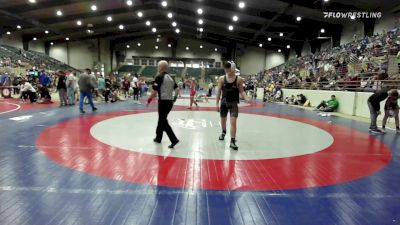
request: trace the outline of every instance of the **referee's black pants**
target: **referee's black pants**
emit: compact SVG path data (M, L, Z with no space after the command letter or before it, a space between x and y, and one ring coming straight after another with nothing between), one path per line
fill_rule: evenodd
M171 142L174 143L178 140L169 124L167 119L168 115L172 109L173 105L173 101L171 100L159 100L158 105L158 110L159 118L157 127L156 132L156 140L161 142L163 135L164 130L167 134Z

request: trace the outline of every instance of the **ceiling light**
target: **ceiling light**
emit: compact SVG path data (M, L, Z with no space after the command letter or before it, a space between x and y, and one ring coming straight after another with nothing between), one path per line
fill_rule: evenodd
M154 33L158 31L157 30L154 26L152 29L152 33L153 31Z
M97 6L96 5L92 5L91 8L92 11L96 11L97 10Z
M325 33L325 29L322 28L320 31L321 33Z
M279 37L280 35L282 38L283 34L284 33L279 33Z
M167 7L168 4L167 1L162 1L161 5L164 7Z
M267 40L270 41L273 39L270 37L269 36Z
M261 49L263 46L263 44L260 43L259 46Z
M187 52L189 49L189 47L186 47Z
M122 25L119 25L119 29L122 30L124 29L124 25L120 24Z
M180 29L176 29L175 32L179 34L180 33Z
M137 11L137 16L141 18L143 15L143 14L140 10L138 13Z
M160 39L158 38L157 37L156 42L160 42Z
M7 31L7 35L11 35L11 32Z
M216 48L213 50L216 52L219 50Z
M52 43L51 41L50 45L54 45L53 41Z
M146 25L149 26L151 25L151 22L150 21L146 21Z
M126 0L126 4L129 6L132 6L133 5L133 1L132 0L128 0L127 2Z
M198 10L197 8L197 12L199 15L203 14L203 10L204 9L200 8Z
M175 27L177 26L177 24L174 20L174 22L172 22L172 26Z
M158 49L160 47L156 46L155 45L155 49Z
M131 45L126 45L126 49L127 47L129 50L130 46Z
M236 22L237 20L238 22L238 16L234 15L232 18L232 20Z
M243 2L239 2L238 7L242 9L245 7L245 3Z
M168 44L168 46L170 49L172 45L170 44Z
M58 10L56 13L57 16L62 16L63 14L61 10Z
M300 16L297 16L296 19L296 21L300 22L302 19Z
M290 49L290 45L285 46L289 49Z
M114 19L110 16L108 16L106 20L109 22L110 22Z
M173 14L171 12L167 14L168 18L172 18L173 16Z
M202 28L197 29L200 31L198 32L203 32L205 30Z
M204 48L202 47L204 46L200 45L200 49Z
M324 2L329 2L329 0L324 0Z
M34 36L33 41L36 41L38 39L35 37Z
M231 32L233 29L234 29L232 25L229 25L228 28Z
M19 25L17 25L17 29L21 29L22 27Z
M65 40L68 41L70 40L69 37L66 37Z
M139 46L140 48L141 44L140 41L138 44L137 42L137 46Z
M83 25L81 24L83 23L79 20L75 23L79 26Z
M281 52L281 49L278 49L278 52Z
M201 19L199 19L198 22L201 26L203 24L203 20Z
M36 3L36 0L29 0L29 3Z
M45 30L45 34L48 34L50 32L47 30Z

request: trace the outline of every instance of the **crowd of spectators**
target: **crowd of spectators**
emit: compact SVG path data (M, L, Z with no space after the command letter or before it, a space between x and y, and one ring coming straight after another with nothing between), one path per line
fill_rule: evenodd
M20 98L21 102L25 102L29 99L31 103L53 103L52 98L53 94L58 93L58 98L61 107L75 105L79 98L79 88L77 83L80 73L75 73L71 70L50 72L43 70L39 70L35 69L26 70L24 74L0 73L0 89L7 88L11 90L14 96ZM105 77L98 72L94 72L90 74L96 86L92 91L95 101L114 102L132 97L134 97L134 103L140 104L139 97L146 94L148 87L145 80L136 75L123 76L119 76L115 73L110 73Z
M256 83L258 87L262 87L268 89L268 93L278 92L270 89L271 84L278 88L324 89L330 90L369 91L377 91L385 80L398 80L400 68L400 29L398 28L390 31L375 35L371 37L367 36L360 39L355 36L353 41L347 44L324 51L320 51L310 55L298 57L294 59L290 59L287 63L269 70L264 71L264 73L249 77L247 82L251 82ZM398 67L389 77L389 57L395 60Z

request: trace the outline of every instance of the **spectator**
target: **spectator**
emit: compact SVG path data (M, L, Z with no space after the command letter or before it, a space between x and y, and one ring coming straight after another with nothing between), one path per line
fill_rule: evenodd
M207 97L211 97L212 95L212 91L214 87L214 85L212 81L211 81L208 86L208 92ZM179 87L179 84L178 85Z
M339 105L339 102L337 100L335 95L332 95L330 100L326 101L322 101L316 108L317 111L329 112L333 112L336 111Z
M105 102L108 103L111 92L112 87L112 83L110 79L108 78L106 78L105 81L105 92L104 94Z
M123 95L124 93L125 98L128 98L129 96L130 83L127 77L125 77L123 82L122 83Z
M383 131L377 128L377 119L380 114L381 114L380 109L380 102L386 99L389 95L386 89L384 89L379 91L378 91L369 97L367 102L370 111L370 115L371 121L369 131L371 132L378 133L382 133Z
M60 107L66 106L68 104L67 101L67 95L66 91L67 91L66 79L66 75L61 71L59 71L57 75L58 75L57 89L59 93L60 105Z
M53 103L51 99L51 96L49 91L47 87L41 84L38 84L38 86L39 98L37 102L40 104L49 104Z
M94 105L92 97L92 91L97 85L92 77L90 69L85 69L85 71L84 73L80 75L78 82L79 87L80 91L80 98L79 107L80 111L82 114L86 112L83 109L84 98L87 97L93 112L97 110L97 109Z
M396 131L399 135L400 134L399 121L399 107L397 102L399 97L399 94L397 90L394 89L389 91L389 96L385 104L385 109L384 107L385 112L382 124L382 129L383 133L387 133L385 129L387 121L389 117L394 117L395 119Z
M135 76L133 78L130 86L132 87L133 91L133 99L135 104L140 104L139 99L139 81L137 76L135 73Z
M398 73L400 73L400 49L397 54L397 59L398 69Z
M299 96L298 94L294 104L297 105L305 106L306 102L307 102L307 98L302 94L299 94Z
M49 87L51 83L50 77L48 75L43 69L41 72L41 74L39 78L39 83L44 86Z
M36 95L36 91L34 87L33 87L31 83L30 83L26 80L22 82L24 83L22 90L21 88L21 94L20 98L22 101L23 102L27 102L25 101L29 98L31 103L37 102L36 101L37 97Z
M104 77L101 74L97 81L98 92L98 96L99 95L105 98L106 90L106 85Z
M75 76L71 71L67 71L69 72L67 79L67 91L68 101L68 105L75 105L75 98L76 80Z
M13 89L14 95L18 95L20 93L21 77L19 76L14 76L13 83L12 82L13 86Z

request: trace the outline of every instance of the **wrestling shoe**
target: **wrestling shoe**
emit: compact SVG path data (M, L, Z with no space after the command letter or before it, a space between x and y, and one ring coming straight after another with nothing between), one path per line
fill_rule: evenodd
M234 150L238 150L238 147L235 142L231 142L230 144L230 148L232 148Z

